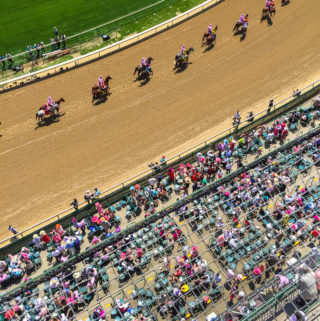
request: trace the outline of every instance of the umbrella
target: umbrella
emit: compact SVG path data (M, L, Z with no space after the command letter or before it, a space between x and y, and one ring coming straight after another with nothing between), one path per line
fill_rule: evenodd
M135 184L134 188L138 190L140 189L140 185L139 184Z
M256 267L255 269L254 267L254 273L255 275L259 275L261 273L260 269Z

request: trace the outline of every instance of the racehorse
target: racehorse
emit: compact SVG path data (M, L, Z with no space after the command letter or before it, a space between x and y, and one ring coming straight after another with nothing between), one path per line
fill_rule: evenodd
M44 119L46 115L53 116L59 116L60 110L60 103L65 101L63 97L60 98L60 99L50 106L50 110L49 111L45 110L45 106L41 106L36 114L36 120L40 120L40 121L44 120Z
M140 73L140 76L138 78L141 80L148 81L150 79L150 75L153 75L153 72L151 68L150 67L149 72L147 69L143 69Z
M284 6L289 4L290 2L290 0L282 0L281 2L281 6Z
M238 32L243 33L244 29L243 31L243 27L246 21L244 20L243 22L239 20L240 21L237 21L233 29L234 33L234 35L235 35L239 34L240 33ZM248 14L246 14L245 17L245 19L248 19ZM239 28L242 27L242 28L239 32Z
M111 76L107 76L104 82L105 87L102 89L98 86L100 85L94 85L96 86L92 87L92 93L93 99L92 97L92 102L94 102L94 100L99 99L106 96L111 94L109 85L109 81L113 78Z
M144 70L143 66L142 65L141 63L140 65L139 65L135 68L134 75L137 73L138 73L138 78L140 78L142 73ZM152 57L148 57L146 61L149 61L151 64L151 62L153 59Z
M268 18L269 16L272 17L272 14L276 15L276 10L274 6L272 7L267 7L265 6L262 11L262 15L261 20L262 22L263 20Z
M205 32L202 39L202 45L203 47L206 43L207 46L212 46L216 39L216 33L214 35L209 33L210 32ZM218 28L217 24L214 29L215 29L216 32L217 30Z
M182 68L187 66L188 65L188 61L190 53L195 50L191 46L189 49L185 51L185 57L180 51L175 57L175 65L174 70L178 68Z

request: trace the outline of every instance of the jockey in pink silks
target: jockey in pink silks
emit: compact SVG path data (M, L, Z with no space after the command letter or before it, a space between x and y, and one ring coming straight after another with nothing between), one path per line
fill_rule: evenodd
M188 56L185 50L185 45L183 45L180 50L182 57L185 63L187 60Z
M270 11L272 4L270 0L266 0L265 5L265 7L269 9Z
M48 111L46 112L50 111L50 107L54 104L54 102L51 97L48 97L47 105L46 103L44 106L45 111Z
M150 68L151 61L145 58L142 58L141 63L142 66L144 70L149 71L147 72L151 72L151 66Z
M98 84L100 89L105 89L105 86L102 76L99 76L98 80Z
M212 25L213 24L209 24L208 29L208 33L211 34L212 32L212 28L213 30Z
M242 14L240 16L239 22L242 24L244 24L245 16L246 15Z

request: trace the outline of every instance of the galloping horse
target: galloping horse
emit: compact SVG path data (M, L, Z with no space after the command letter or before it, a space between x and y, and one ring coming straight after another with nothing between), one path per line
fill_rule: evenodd
M190 53L195 50L191 46L189 49L185 51L185 55L183 57L183 55L180 51L175 57L175 65L174 70L178 68L182 68L187 66L188 65L188 61Z
M107 76L104 82L105 87L102 89L98 86L100 85L94 85L96 86L92 87L92 93L93 99L92 97L92 102L94 102L94 100L99 99L106 96L111 94L109 85L109 81L113 78L111 76Z
M139 79L142 75L143 71L145 71L141 63L140 65L139 65L135 68L134 75L137 73L138 73L138 77ZM152 57L148 57L147 60L147 61L151 62L153 59Z
M140 72L140 76L138 78L141 80L148 81L150 79L150 75L153 75L153 72L150 68L150 71L149 71L145 69L144 69Z
M206 43L207 46L212 46L216 39L216 33L214 34L210 34L209 32L205 32L202 39L202 45L203 47ZM215 33L216 32L218 28L217 24L214 29L215 29Z
M44 119L46 115L53 116L59 116L60 110L60 103L65 101L63 97L60 98L60 99L50 106L50 110L48 111L46 111L45 106L41 106L36 114L36 120L40 120L40 121L44 120Z
M276 15L276 10L274 6L270 7L265 6L262 10L262 14L261 21L262 21L267 18L268 18L268 16L272 17L272 14Z

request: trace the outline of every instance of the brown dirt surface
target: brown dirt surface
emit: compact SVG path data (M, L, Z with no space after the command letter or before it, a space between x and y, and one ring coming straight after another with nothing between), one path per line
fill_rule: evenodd
M269 98L279 99L288 96L294 89L301 88L316 79L319 74L320 22L318 15L320 4L318 0L300 1L294 0L283 8L277 0L277 13L270 27L266 21L260 23L261 10L264 4L264 0L228 0L210 10L168 31L109 57L66 73L1 95L0 100L1 115L0 162L0 175L1 237L8 237L7 225L12 224L21 230L67 207L75 196L81 201L86 190L97 186L103 190L147 168L147 164L164 154L168 157L231 125L231 119L236 108L244 114L250 110L258 111L266 108ZM36 129L35 113L49 96L56 98L63 96L66 102L61 105L62 116L58 122ZM111 83L112 94L106 103L94 106L91 102L91 89L100 74L113 76ZM145 87L134 81L133 70L143 56L153 56L154 76ZM173 73L174 57L182 44L196 48L190 57L191 64L181 73ZM206 53L201 46L201 38L209 23L219 25L216 47ZM232 34L232 28L242 12L249 13L249 26L246 40L242 42Z

